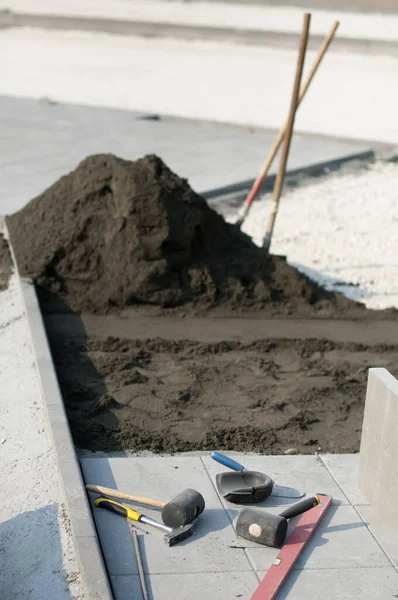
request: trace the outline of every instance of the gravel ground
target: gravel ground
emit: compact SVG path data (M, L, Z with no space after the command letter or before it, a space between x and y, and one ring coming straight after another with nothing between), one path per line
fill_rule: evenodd
M305 185L288 191L282 198L276 223L271 249L273 253L287 255L289 263L330 289L340 291L349 297L364 302L368 308L379 309L398 306L398 239L397 235L398 215L398 163L379 161L354 173L328 175L320 179L313 179ZM266 220L270 207L270 194L255 203L243 227L256 243L261 244ZM235 215L230 214L226 219L233 222Z
M62 502L57 469L47 426L28 325L16 277L12 276L7 290L0 292L0 410L1 414L0 431L0 470L2 482L2 499L0 507L0 596L1 600L83 600L83 592L67 515Z

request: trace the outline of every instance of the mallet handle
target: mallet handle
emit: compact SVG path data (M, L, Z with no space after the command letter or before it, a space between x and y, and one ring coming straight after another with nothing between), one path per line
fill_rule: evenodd
M238 220L236 224L240 227L249 211L251 205L258 193L277 153L285 137L288 125L288 120L286 120L279 132L269 153L245 201L238 214ZM328 34L325 38L320 48L308 75L300 91L298 106L301 104L320 65L330 45L339 26L339 22L335 20Z
M320 500L318 496L312 496L292 505L280 514L280 516L289 519L293 517L297 516L317 506L320 504Z
M102 494L129 501L162 509L167 503L167 502L160 501L155 499L143 496L131 494L126 492L105 487L96 485L86 485L86 490L100 494Z

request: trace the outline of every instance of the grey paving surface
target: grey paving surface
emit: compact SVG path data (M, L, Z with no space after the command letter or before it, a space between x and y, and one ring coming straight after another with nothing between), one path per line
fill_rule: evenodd
M50 103L47 99L35 100L0 97L0 123L3 144L0 160L3 176L3 184L0 191L0 214L9 214L19 209L63 175L74 169L81 160L92 153L112 152L126 159L134 159L149 153L157 153L181 176L188 178L194 189L203 194L225 188L247 190L262 164L275 136L275 132L248 129L208 123L181 121L175 119L143 120L141 115L135 112ZM296 136L293 142L289 162L289 170L295 170L340 160L355 155L369 152L369 146L311 136Z
M343 600L395 600L397 591L396 571L390 567L375 568L351 569L315 569L300 571L294 571L284 587L278 595L278 600L306 600L310 598L323 598ZM261 572L260 576L265 573Z
M343 461L341 455L334 455L324 455L322 459L327 468L336 482L344 491L347 498L352 505L368 505L369 503L357 486L359 463L358 455L354 454L350 454L344 455Z
M194 536L180 545L170 549L163 545L160 532L148 529L139 536L145 571L152 598L158 600L195 598L249 598L278 553L276 549L263 547L236 537L234 523L241 507L220 500L215 488L215 474L224 469L205 455L191 456L80 458L86 483L95 483L128 491L168 499L185 487L194 487L202 492L207 503L206 510L199 520ZM311 495L317 492L333 495L334 501L316 533L298 561L279 598L313 598L321 596L337 598L393 598L398 592L398 574L395 567L398 556L398 544L391 533L380 525L370 507L366 505L356 485L359 455L311 456L264 456L230 453L248 467L269 473L280 485L294 486ZM140 590L130 531L124 519L100 509L93 510L116 599L140 598ZM260 505L271 512L278 513L290 500L272 497ZM159 511L140 507L149 516L159 518Z

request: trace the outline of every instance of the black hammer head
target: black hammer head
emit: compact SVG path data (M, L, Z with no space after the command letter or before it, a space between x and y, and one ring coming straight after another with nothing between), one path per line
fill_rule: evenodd
M192 522L197 517L202 513L205 507L205 502L203 496L195 490L191 489L186 489L171 500L162 508L162 519L165 524L170 527L175 528L181 527Z
M286 518L263 511L248 508L241 511L237 521L236 530L237 535L241 537L260 544L279 548L283 543L287 535L288 522Z
M167 546L171 547L189 537L193 534L193 525L191 522L190 524L180 527L174 529L169 533L164 536L164 541Z

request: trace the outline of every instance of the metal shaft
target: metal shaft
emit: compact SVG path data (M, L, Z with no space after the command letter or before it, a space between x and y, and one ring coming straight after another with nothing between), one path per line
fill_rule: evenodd
M165 525L164 524L150 518L151 517L144 516L142 515L139 520L142 523L153 526L167 533L171 533L173 530L172 528Z

